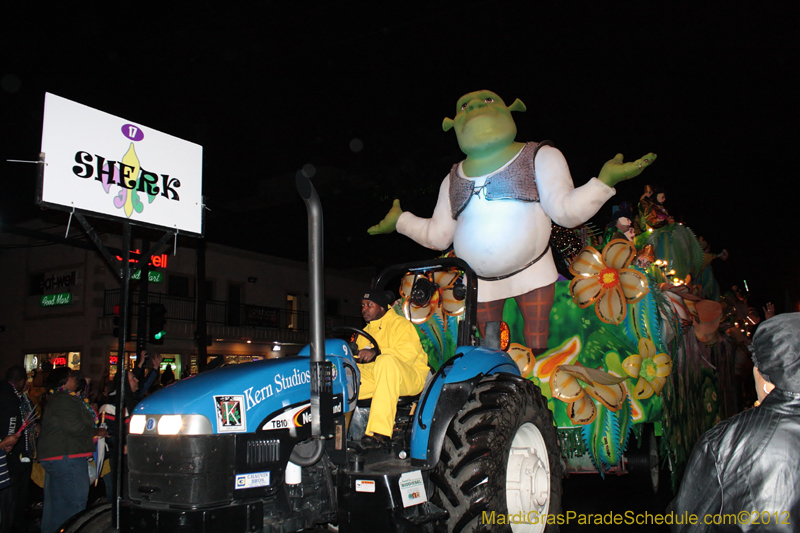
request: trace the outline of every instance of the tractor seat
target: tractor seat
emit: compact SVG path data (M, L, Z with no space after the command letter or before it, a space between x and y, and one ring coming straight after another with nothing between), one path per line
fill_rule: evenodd
M422 393L408 396L400 396L397 403L397 407L402 407L410 405L418 401ZM356 405L360 408L367 408L371 407L372 398L366 398L364 399L359 399Z

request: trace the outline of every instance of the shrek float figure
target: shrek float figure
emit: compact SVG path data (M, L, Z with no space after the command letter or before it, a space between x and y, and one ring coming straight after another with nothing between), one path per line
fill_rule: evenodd
M615 192L614 185L641 173L657 156L651 153L634 162L624 163L622 153L605 163L598 177L575 189L564 155L547 141L527 143L515 142L517 130L511 111L526 111L525 105L517 98L510 107L494 92L482 90L465 94L457 102L455 119L445 118L442 125L445 132L454 129L461 149L468 157L452 168L441 184L437 204L431 218L424 219L402 210L397 199L385 219L368 230L371 235L398 232L431 249L444 250L452 244L456 255L469 263L479 276L478 295L478 320L483 334L486 322L501 320L505 299L514 297L525 320L524 340L535 356L546 350L555 281L558 275L549 246L551 220L562 226L574 227L590 219Z

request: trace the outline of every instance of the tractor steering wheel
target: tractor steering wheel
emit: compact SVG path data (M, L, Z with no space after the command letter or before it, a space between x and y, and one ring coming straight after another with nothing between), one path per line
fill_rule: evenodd
M331 328L333 332L344 333L351 333L365 337L372 345L376 352L376 357L381 354L378 344L372 336L361 329L350 326L335 326ZM352 346L356 343L351 341L350 348L356 358L359 350L357 346Z

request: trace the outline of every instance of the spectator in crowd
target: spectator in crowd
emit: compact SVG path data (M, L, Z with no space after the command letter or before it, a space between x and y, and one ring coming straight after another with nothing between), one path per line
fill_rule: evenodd
M96 391L92 400L92 405L99 413L99 408L103 405L109 402L109 396L114 389L114 384L113 380L107 379L105 376L100 382L100 384Z
M795 531L800 516L800 400L800 312L774 316L761 324L752 341L754 373L758 405L722 422L704 434L695 446L686 468L678 495L670 505L670 510L681 516L687 513L702 517L706 515L736 515L743 511L751 513L750 525L755 523L757 513L761 526L750 526L754 529L762 528L772 531ZM672 525L672 531L709 531L719 526L696 524ZM760 519L768 515L771 521L766 527ZM729 530L738 530L734 525Z
M88 459L92 456L94 449L93 436L106 437L106 430L97 426L96 415L89 405L77 397L78 382L75 375L69 368L63 367L53 370L48 377L47 384L48 394L43 413L42 429L39 442L39 453L41 464L45 471L44 502L41 529L41 533L53 533L69 518L86 508L89 490Z
M80 372L76 372L78 383L76 394L82 401L90 397L91 389L90 380L81 376Z
M103 424L107 429L106 443L107 447L106 455L110 461L111 471L102 478L106 488L106 496L109 501L114 501L116 494L116 488L115 484L117 464L117 423L121 420L127 425L130 416L138 402L145 397L137 373L145 378L145 386L150 387L155 381L159 373L156 369L160 366L161 358L158 354L153 357L155 367L145 377L141 368L147 366L143 356L143 366L133 370L125 372L126 379L121 381L119 373L114 377L112 391L106 399L107 403L100 407L100 414ZM116 412L117 394L124 385L124 410L123 417L118 417Z
M33 416L33 406L25 391L28 384L28 377L25 368L21 366L11 366L6 373L6 381L0 384L0 429L3 437L14 435L18 436L13 446L6 450L6 461L10 484L8 488L0 493L0 532L25 531L27 527L25 517L25 512L32 468L32 460L35 454L35 425L31 424L22 430L24 422Z
M143 351L140 360L140 365L133 369L133 374L138 383L138 388L134 394L137 402L146 397L150 390L158 381L159 373L162 357L159 353L149 357L146 351Z
M0 497L4 497L6 492L10 490L11 482L6 460L6 450L12 450L19 438L17 435L8 435L0 441ZM4 528L3 516L2 511L0 511L0 528Z
M165 387L175 382L176 380L174 372L171 366L167 366L167 367L161 375L161 386Z

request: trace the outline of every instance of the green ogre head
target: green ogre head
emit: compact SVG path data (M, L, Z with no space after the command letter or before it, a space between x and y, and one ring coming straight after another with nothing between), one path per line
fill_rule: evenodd
M469 157L485 157L501 151L511 145L514 141L517 131L515 123L511 115L512 110L525 112L526 108L521 100L517 99L508 107L496 93L486 90L467 93L458 100L454 119L444 118L442 125L444 131L455 130L460 148Z

